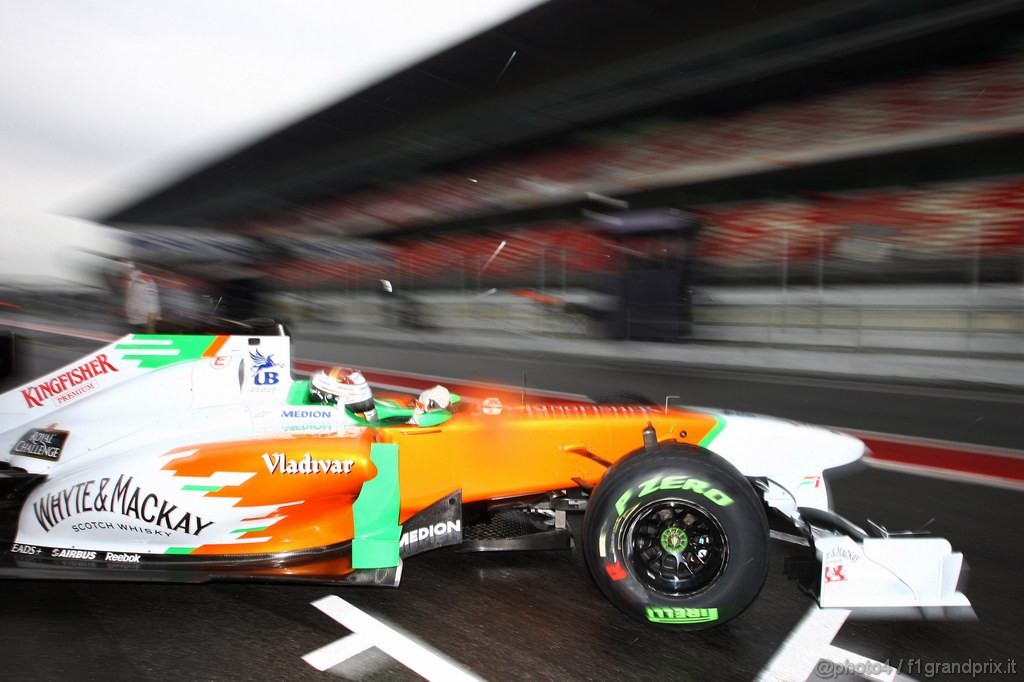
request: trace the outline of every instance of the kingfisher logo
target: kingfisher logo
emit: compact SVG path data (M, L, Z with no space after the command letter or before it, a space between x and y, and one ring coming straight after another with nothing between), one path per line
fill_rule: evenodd
M282 363L274 362L272 354L265 356L257 349L249 352L249 356L253 363L252 370L253 383L260 386L275 385L280 382L280 373L272 370L285 367Z
M53 398L56 404L64 403L94 389L95 385L91 380L110 372L119 372L118 368L113 365L105 354L98 354L95 358L34 386L22 389L21 393L26 403L29 408L43 407L46 400Z

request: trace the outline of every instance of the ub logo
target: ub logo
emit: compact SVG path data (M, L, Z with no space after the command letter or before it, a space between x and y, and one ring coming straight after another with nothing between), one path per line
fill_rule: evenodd
M280 380L279 372L273 371L276 368L283 368L283 364L274 362L272 354L264 356L258 349L249 353L251 359L253 363L252 370L253 383L260 386L277 384Z

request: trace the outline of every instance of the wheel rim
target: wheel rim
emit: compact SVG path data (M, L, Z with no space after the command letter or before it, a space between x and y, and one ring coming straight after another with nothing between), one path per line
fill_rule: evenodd
M647 505L634 512L626 523L624 540L622 544L630 570L643 584L659 593L669 596L689 595L709 589L723 572L728 560L728 543L723 528L706 509L690 502L678 499L662 499Z

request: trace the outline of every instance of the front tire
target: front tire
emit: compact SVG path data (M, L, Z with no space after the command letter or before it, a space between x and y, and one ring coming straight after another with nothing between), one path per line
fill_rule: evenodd
M749 483L735 467L707 450L691 445L669 443L633 453L612 466L590 498L584 522L583 547L589 568L600 589L617 607L638 620L685 630L696 630L716 626L742 613L759 593L767 576L769 532L765 511Z

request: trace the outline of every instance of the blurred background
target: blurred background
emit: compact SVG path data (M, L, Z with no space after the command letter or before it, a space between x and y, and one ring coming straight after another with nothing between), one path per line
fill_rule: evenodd
M5 147L3 225L13 244L4 255L0 294L5 313L123 318L126 280L120 260L129 259L157 282L161 329L194 329L209 317L283 316L293 324L381 334L393 329L440 333L912 351L1021 358L1024 353L1024 6L1017 2L979 0L725 2L696 8L685 2L507 1L473 9L451 1L403 18L398 2L371 9L315 2L305 16L282 19L279 3L258 3L245 14L233 3L133 9L103 2L7 9L3 52L11 94L0 107Z

